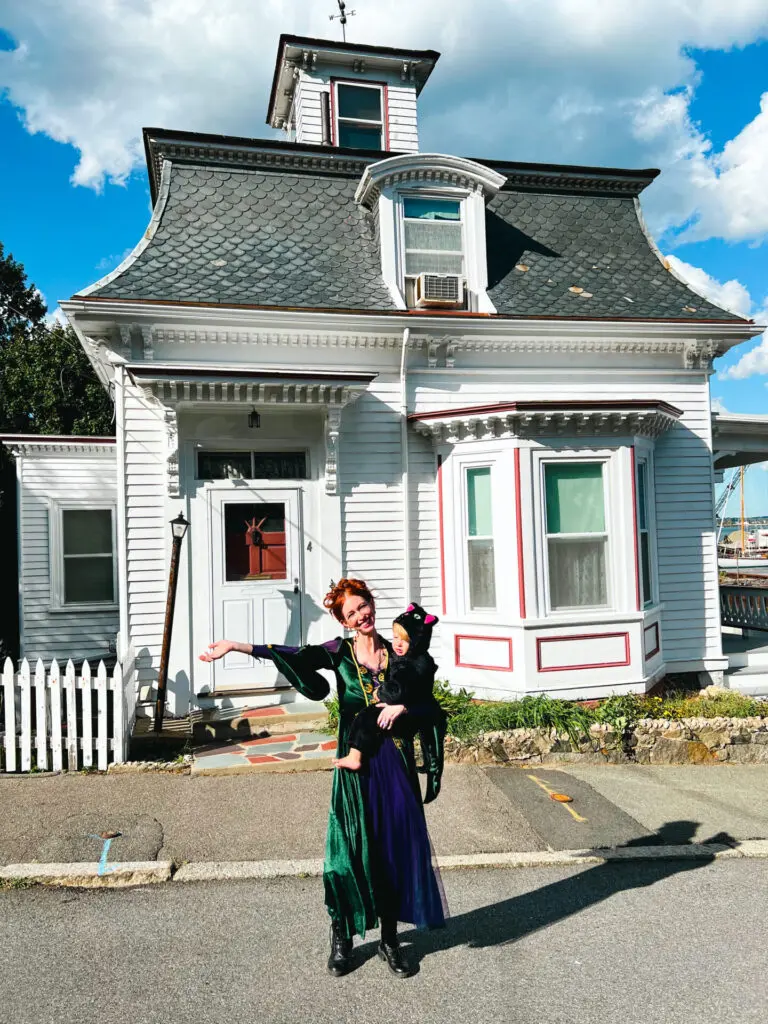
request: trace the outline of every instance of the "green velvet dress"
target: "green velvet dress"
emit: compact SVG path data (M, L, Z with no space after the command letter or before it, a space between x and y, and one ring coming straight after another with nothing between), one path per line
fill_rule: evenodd
M378 926L382 912L417 925L440 926L443 922L443 894L433 867L412 741L388 737L381 749L360 772L343 769L334 770L324 865L325 902L331 918L342 926L348 937ZM335 676L339 704L338 757L348 754L348 729L356 714L376 699L376 689L387 677L392 650L386 640L386 665L376 674L357 662L351 641L340 638L323 645L311 645L299 649L273 646L253 648L254 657L269 657L290 683L309 700L321 700L329 694L328 682L317 670L332 670ZM442 723L438 707L433 725L420 731L421 744L427 775L427 799L437 796L442 770Z

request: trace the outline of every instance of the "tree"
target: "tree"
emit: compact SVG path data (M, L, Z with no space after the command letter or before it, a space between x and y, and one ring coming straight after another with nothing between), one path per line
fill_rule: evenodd
M72 329L57 323L50 324L45 321L46 307L37 289L27 281L23 266L7 254L0 242L0 431L25 433L112 434L112 406L108 395L98 380Z
M23 266L7 253L0 242L0 432L14 433L103 435L113 433L111 400L95 374L72 329L55 322L46 323L46 306L39 292L27 279ZM16 481L14 461L5 447L0 444L0 534L3 538L3 568L0 572L0 663L7 652L15 656L18 650L18 591L13 567L16 562Z

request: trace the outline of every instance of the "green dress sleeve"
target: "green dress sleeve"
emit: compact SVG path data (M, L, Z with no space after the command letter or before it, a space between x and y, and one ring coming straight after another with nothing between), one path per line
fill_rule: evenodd
M309 700L322 701L330 694L329 682L319 673L320 669L335 670L338 651L341 643L340 639L321 645L309 645L300 648L275 645L257 645L252 648L252 655L257 658L269 658L293 687Z

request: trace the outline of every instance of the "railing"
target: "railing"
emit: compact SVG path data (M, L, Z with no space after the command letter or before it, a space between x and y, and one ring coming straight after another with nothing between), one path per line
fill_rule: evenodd
M720 585L721 621L723 625L768 631L768 586L762 587L727 585Z
M10 659L5 661L0 692L0 772L61 771L65 764L69 771L92 767L105 771L110 763L124 761L126 754L126 709L121 665L117 663L110 678L103 660L92 677L89 662L84 661L78 674L71 659L62 673L55 659L47 672L39 659L32 674L27 659L22 660L18 673Z

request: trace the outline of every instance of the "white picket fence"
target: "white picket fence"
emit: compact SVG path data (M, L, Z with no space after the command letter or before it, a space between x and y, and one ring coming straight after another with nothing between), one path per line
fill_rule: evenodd
M17 673L10 659L6 659L2 676L2 711L0 730L4 730L0 750L3 755L0 771L9 772L40 770L75 770L94 766L105 771L110 763L124 761L126 753L126 720L122 669L118 662L109 678L104 662L100 662L94 677L86 660L77 674L71 659L62 672L54 659L47 672L41 660L37 661L33 675L25 658Z

